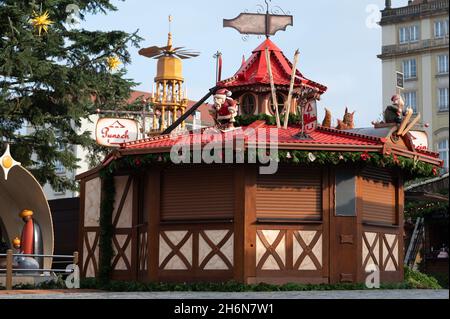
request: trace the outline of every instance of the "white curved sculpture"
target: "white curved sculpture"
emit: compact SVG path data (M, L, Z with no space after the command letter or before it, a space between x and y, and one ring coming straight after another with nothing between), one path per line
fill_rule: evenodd
M5 180L3 170L0 168L0 217L3 222L10 243L16 236L20 237L24 223L18 215L25 209L31 209L34 213L33 218L38 222L41 228L43 244L43 250L45 255L53 255L54 247L54 241L53 224L50 209L42 188L38 182L30 172L21 166L15 166L9 172L7 181ZM51 269L52 262L52 258L44 258L44 269Z

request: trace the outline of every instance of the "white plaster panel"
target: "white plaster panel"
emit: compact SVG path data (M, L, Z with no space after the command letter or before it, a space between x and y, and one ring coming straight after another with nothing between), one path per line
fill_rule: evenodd
M385 262L387 261L386 269L385 270L390 272L393 271L397 271L397 269L395 266L394 262L388 253L388 248L393 247L394 247L393 252L394 257L395 261L398 265L398 245L399 244L395 243L395 246L393 246L395 240L397 236L395 235L390 234L386 234L385 236L388 243L389 247L383 241L383 261Z
M115 270L128 270L128 269L124 260L122 256L121 256L118 261L116 265ZM128 236L129 235L115 235L120 247L123 248L123 247ZM125 255L128 259L129 263L131 260L131 248L129 244L128 246L125 250ZM114 251L117 256L118 251L116 246L114 244Z
M132 210L133 206L132 207L133 201L133 185L131 185L128 192L117 224L117 228L132 228L132 218L133 214ZM115 177L115 185L116 189L115 200L115 205L113 215L113 219L114 221L118 213L117 211L119 207L125 188L129 178L128 176L121 176L119 177Z
M186 258L190 265L192 265L193 238L191 234L186 242L180 250L180 253ZM188 269L184 262L177 256L173 256L170 260L164 269L167 270L186 270ZM169 231L164 232L173 245L177 245L181 242L186 235L188 231ZM161 235L160 240L159 265L161 266L164 261L171 252L169 245L165 241Z
M264 270L280 270L280 268L274 257L271 254L267 259L265 263L262 268Z
M84 227L99 227L100 214L101 194L101 182L100 178L96 178L86 182L85 187L85 196L84 219Z
M317 270L317 269L311 258L308 256L306 256L302 262L299 269L304 271L309 270Z
M225 262L217 255L214 255L207 264L204 269L207 270L227 270L229 269Z

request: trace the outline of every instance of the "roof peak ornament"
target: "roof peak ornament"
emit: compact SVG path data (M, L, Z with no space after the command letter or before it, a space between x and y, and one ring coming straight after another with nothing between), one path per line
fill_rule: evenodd
M269 3L272 0L265 0L266 8L266 12L264 13L264 5L258 5L257 13L251 13L245 12L233 19L223 19L223 26L224 28L228 27L236 29L240 33L244 35L244 40L250 35L259 35L257 36L265 35L267 39L271 36L275 35L278 31L285 31L288 26L293 26L293 16L285 13L279 6L275 6L271 11Z
M0 157L0 167L3 169L5 182L6 181L8 180L8 175L11 169L16 166L20 166L22 164L21 163L14 160L10 152L10 145L8 144L7 143L5 153Z

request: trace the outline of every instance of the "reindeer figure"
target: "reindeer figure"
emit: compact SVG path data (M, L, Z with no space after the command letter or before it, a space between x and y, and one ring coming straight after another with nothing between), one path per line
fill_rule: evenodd
M340 120L338 120L338 125L336 129L341 130L350 130L354 128L354 118L355 112L351 113L348 110L348 108L346 108L344 117L342 121Z
M326 108L325 107L325 111L326 113L325 118L322 124L322 126L327 128L331 128L332 124L332 114L330 110Z

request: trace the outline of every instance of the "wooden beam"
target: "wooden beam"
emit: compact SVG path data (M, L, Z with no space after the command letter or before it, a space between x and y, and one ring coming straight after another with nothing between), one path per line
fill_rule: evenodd
M271 64L270 60L270 56L268 48L266 48L265 53L265 54L270 81L272 97L273 103L275 107L275 112L277 127L281 129L281 123L280 119L279 110L277 99L276 90L275 86L274 81Z
M6 268L6 290L12 290L13 286L12 284L13 274L13 250L9 249L8 251L7 249Z
M398 135L400 136L402 134L410 120L413 114L413 110L409 108L407 111L406 115L403 120L403 121L400 126L398 130L397 136Z
M293 93L297 68L298 61L299 57L299 50L297 49L295 53L292 71L290 87L287 102L287 106L284 123L284 128L287 129L288 127L289 118L292 100Z
M148 248L147 252L148 256L148 277L150 282L157 282L159 279L159 247L160 225L160 205L161 169L153 167L148 176L149 180L145 196L150 196L150 210L147 212L149 215L147 244Z
M169 134L181 124L190 116L204 103L209 99L209 97L213 95L216 91L218 87L216 86L212 88L211 88L207 94L193 106L185 113L174 123L165 130L161 135L165 135Z
M421 118L421 114L419 113L417 117L407 126L401 134L402 137L403 135L403 137L418 123Z

